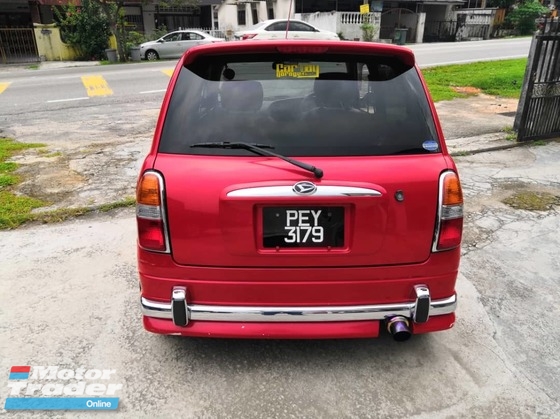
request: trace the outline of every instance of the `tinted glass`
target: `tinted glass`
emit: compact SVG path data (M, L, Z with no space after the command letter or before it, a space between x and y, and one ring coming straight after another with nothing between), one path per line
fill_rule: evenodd
M200 35L192 32L185 32L187 33L183 33L183 40L200 40L204 38Z
M309 26L299 22L291 22L289 28L290 31L310 32L312 32L314 31L312 27Z
M435 127L426 96L416 70L405 66L396 59L379 57L317 56L313 57L259 54L241 60L239 56L206 58L198 61L181 70L167 113L160 143L160 152L171 153L224 155L253 155L245 150L190 148L192 144L203 142L237 141L271 145L277 153L292 156L357 156L439 152L439 147Z
M180 33L172 33L163 37L163 38L166 42L179 41L181 40L182 36L182 34Z
M276 22L278 23L274 23L265 28L266 31L286 31L287 26L286 23L287 22Z

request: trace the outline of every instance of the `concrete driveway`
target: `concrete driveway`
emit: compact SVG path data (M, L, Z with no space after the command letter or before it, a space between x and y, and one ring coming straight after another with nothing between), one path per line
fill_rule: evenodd
M0 404L10 393L8 375L12 365L78 367L116 370L113 383L123 383L117 412L95 412L96 417L119 417L290 418L347 418L560 417L560 328L557 320L560 316L560 218L558 200L547 206L547 197L560 196L560 142L542 146L524 147L457 158L466 197L466 221L461 274L458 283L459 304L457 324L449 331L414 337L404 344L393 342L387 335L375 340L301 341L206 340L156 336L142 331L135 261L135 222L132 208L103 215L93 215L55 225L29 226L15 231L0 231L0 378L3 383ZM91 417L93 412L25 412L28 417ZM528 201L530 205L545 204L541 211L516 209L523 201L520 191L537 198ZM509 205L501 202L514 196Z

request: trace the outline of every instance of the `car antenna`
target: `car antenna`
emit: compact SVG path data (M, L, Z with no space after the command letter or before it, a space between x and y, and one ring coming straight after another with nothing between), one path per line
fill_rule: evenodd
M285 35L285 39L288 39L288 34L292 9L293 0L290 0L289 10L288 15L286 29Z

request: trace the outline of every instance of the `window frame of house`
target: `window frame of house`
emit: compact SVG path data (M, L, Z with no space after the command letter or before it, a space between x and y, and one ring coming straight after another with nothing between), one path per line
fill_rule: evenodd
M247 24L246 19L246 8L244 4L242 5L237 5L237 24L240 25L245 25Z

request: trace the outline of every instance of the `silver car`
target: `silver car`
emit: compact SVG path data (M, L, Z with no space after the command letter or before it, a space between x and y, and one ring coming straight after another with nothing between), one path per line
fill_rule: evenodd
M195 46L200 45L226 41L223 39L214 37L200 30L181 30L169 33L165 35L157 40L144 43L140 45L141 58L151 61L159 59L174 58L179 58L187 50Z

